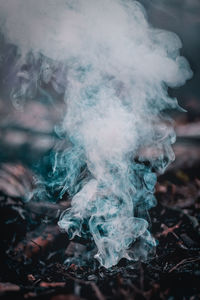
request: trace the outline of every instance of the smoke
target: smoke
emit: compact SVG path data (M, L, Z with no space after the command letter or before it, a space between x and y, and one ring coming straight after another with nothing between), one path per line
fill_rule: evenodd
M177 100L168 96L168 87L179 87L193 75L185 58L180 56L179 50L182 46L180 39L173 33L154 28L148 23L145 11L138 1L124 0L73 0L45 1L23 0L1 0L0 10L4 20L2 27L8 38L21 48L21 62L25 59L28 52L43 55L56 61L61 61L67 68L66 77L62 79L66 86L65 96L66 104L66 112L61 129L66 133L69 146L62 152L56 153L50 186L56 189L60 188L60 198L67 191L71 198L71 208L63 213L58 224L67 232L70 238L77 236L90 239L96 244L97 249L95 257L99 260L100 264L108 268L116 264L123 257L131 260L146 259L150 251L156 244L148 229L147 212L155 203L154 188L156 181L156 174L163 171L175 157L170 145L176 141L171 121L166 114L166 110L178 108Z

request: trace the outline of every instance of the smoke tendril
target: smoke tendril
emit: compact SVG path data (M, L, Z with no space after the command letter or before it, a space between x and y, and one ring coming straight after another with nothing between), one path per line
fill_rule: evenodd
M171 146L176 141L172 121L167 115L166 110L179 108L177 101L169 96L167 89L182 86L193 74L186 59L180 55L181 42L176 34L152 27L148 22L145 10L139 2L128 0L71 0L49 1L42 0L38 2L22 0L1 0L0 9L7 18L3 28L9 38L20 47L22 60L30 50L34 53L39 53L56 61L60 61L65 68L65 72L60 72L61 81L65 86L66 113L62 125L62 130L66 135L70 145L64 150L56 154L49 186L60 190L60 199L67 192L71 200L71 207L62 214L58 224L68 234L69 238L81 237L94 243L96 247L95 257L103 267L109 268L118 263L121 258L132 260L146 260L156 243L149 230L148 210L156 204L154 190L158 174L163 172L174 159L174 155Z

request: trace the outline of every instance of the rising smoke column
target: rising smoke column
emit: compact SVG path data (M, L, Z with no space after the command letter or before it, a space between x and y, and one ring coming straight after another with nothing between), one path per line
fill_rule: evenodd
M154 190L157 173L162 172L175 157L170 145L175 142L175 134L171 125L171 120L166 116L165 110L178 108L177 100L168 96L168 87L177 87L183 85L187 79L191 78L192 73L186 60L181 56L179 51L182 46L180 39L173 33L154 28L148 23L144 9L137 1L121 0L83 0L65 1L41 0L37 2L33 0L1 0L0 8L4 21L2 28L11 41L16 43L21 48L21 62L30 50L36 54L40 53L55 60L61 61L67 66L66 89L66 112L62 127L70 142L66 150L57 154L54 164L51 186L55 187L59 186L61 190L60 197L67 191L71 198L71 208L63 213L58 224L67 232L70 238L77 236L92 239L97 247L95 258L99 260L100 264L108 268L116 264L123 257L131 260L146 259L149 252L156 244L148 229L147 212L155 203Z

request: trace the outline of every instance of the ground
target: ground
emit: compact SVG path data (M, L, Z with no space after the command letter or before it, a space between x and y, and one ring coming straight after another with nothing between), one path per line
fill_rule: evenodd
M58 203L41 202L37 203L33 201L25 202L23 197L27 188L32 188L32 171L18 163L2 163L0 171L0 205L1 245L0 291L1 299L46 299L57 300L68 299L72 300L79 299L184 299L200 299L200 229L199 225L200 215L200 202L199 145L192 140L192 144L179 141L175 148L177 159L164 175L160 176L156 188L157 206L150 211L151 225L151 231L158 242L155 255L146 262L131 262L123 260L116 266L108 270L99 266L97 262L92 262L81 266L75 263L64 263L74 252L77 247L78 243L69 241L66 234L59 230L57 223L60 212L70 205L67 198Z

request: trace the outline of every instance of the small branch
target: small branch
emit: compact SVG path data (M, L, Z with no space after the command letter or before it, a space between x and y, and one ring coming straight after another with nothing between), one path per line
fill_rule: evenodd
M175 270L180 266L184 264L190 263L193 262L200 260L199 256L198 258L194 259L195 258L185 259L184 259L181 261L176 265L169 270L169 273L173 272Z
M165 237L169 235L167 234L171 234L170 233L174 235L178 240L179 238L175 232L173 231L176 229L180 227L181 221L179 223L171 227L166 226L168 225L163 224L160 226L164 229L163 232L160 233L156 236L159 237L163 236Z

